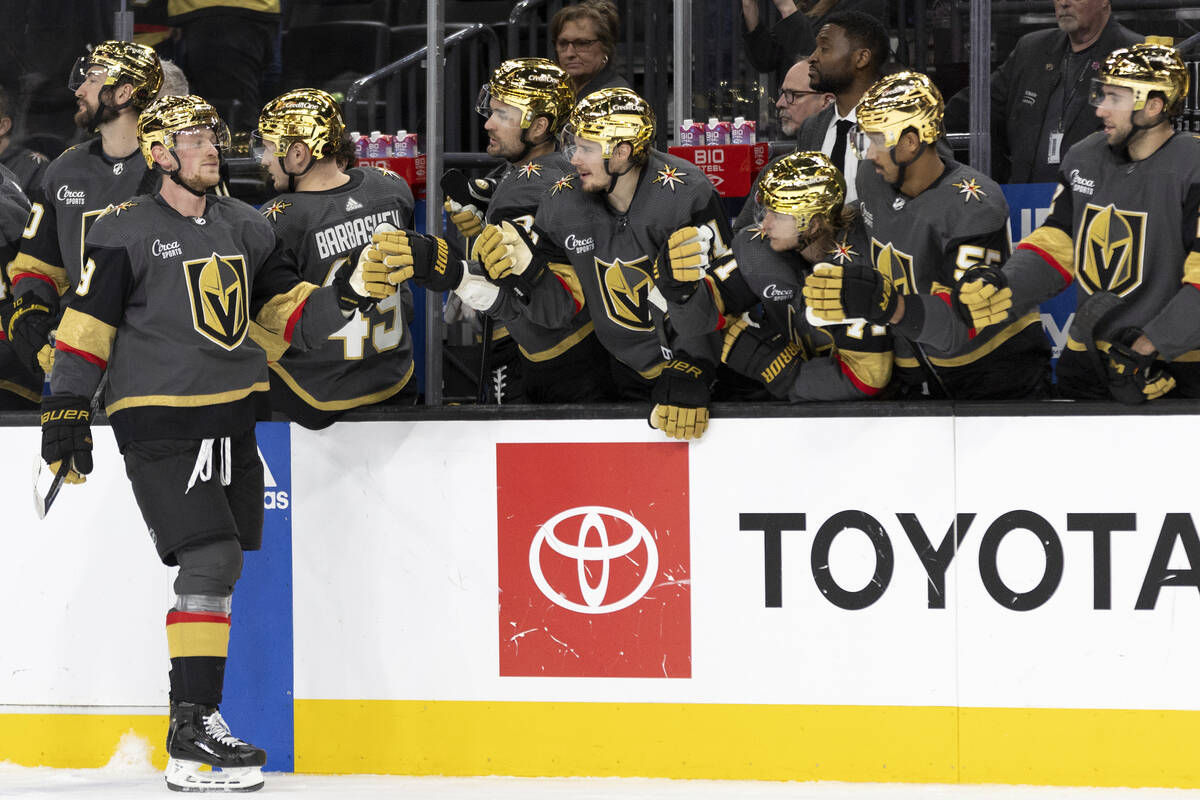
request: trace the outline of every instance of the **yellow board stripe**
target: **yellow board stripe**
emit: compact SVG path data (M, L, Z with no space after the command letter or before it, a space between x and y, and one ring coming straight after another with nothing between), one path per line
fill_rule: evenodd
M0 761L26 766L41 766L76 769L101 767L107 764L117 751L122 736L129 732L149 742L152 763L157 768L165 768L167 759L164 745L168 726L167 713L161 711L145 715L28 714L0 714Z
M185 623L167 624L166 629L169 654L171 658L190 657L227 657L230 629L229 623L203 622L189 622Z

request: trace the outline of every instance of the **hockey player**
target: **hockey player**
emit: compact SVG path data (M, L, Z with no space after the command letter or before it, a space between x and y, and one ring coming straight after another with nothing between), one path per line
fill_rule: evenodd
M349 168L355 158L337 101L320 89L296 89L266 103L257 125L262 148L260 159L281 194L262 208L281 244L302 266L302 278L319 286L329 285L348 258L368 243L374 230L410 227L414 202L412 192L402 177L380 168ZM251 332L268 353L272 408L311 430L328 427L349 409L374 403L413 405L416 400L412 338L408 327L414 311L411 291L406 287L367 311L357 314L325 343L304 352L289 349L278 355L286 343L254 326Z
M859 169L857 177L862 216L869 236L869 265L821 265L805 280L804 297L816 316L832 321L863 317L872 324L890 324L894 339L897 372L902 396L942 395L954 400L1036 398L1049 393L1049 346L1035 308L1015 319L983 331L968 327L956 311L951 295L965 272L976 265L999 265L1009 256L1008 209L999 186L979 172L940 155L936 146L942 136L943 100L927 75L904 71L881 79L863 96L857 111L856 150L875 167Z
M268 390L264 352L246 335L251 318L301 348L317 346L371 301L358 264L345 264L329 288L302 282L289 253L279 246L270 223L243 202L205 193L219 182L220 151L229 144L229 132L207 101L193 95L155 101L140 117L138 132L141 155L161 178L156 192L131 198L100 217L87 233L82 274L58 328L51 391L42 404L42 456L54 471L70 469L68 480L78 482L92 469L91 401L104 373L108 375L103 401L139 506L163 564L179 567L175 603L165 619L171 664L167 784L181 791L249 790L261 787L265 752L232 736L219 711L229 634L232 591L241 571L242 551L260 548L263 518L263 472L254 434L256 393ZM222 769L201 776L202 763Z
M100 136L68 149L46 168L40 185L27 188L32 204L20 252L7 268L14 295L13 311L6 324L6 335L22 363L40 384L54 357L47 340L81 275L83 242L90 225L111 206L138 194L147 169L139 152L136 128L139 113L156 97L164 78L158 56L151 47L123 41L105 41L77 61L67 81L77 100L76 125L86 131L96 131Z
M763 308L766 320L759 328L740 318L725 329L722 361L733 370L762 382L773 396L794 402L809 400L855 400L876 397L887 386L892 372L891 338L885 326L858 320L828 325L815 325L807 318L801 288L814 263L863 264L869 245L856 211L844 207L845 181L826 156L819 152L791 153L765 169L759 184L760 224L739 231L732 243L739 273Z
M487 121L484 126L489 138L488 153L508 161L495 183L470 181L458 170L450 170L442 182L451 219L470 244L482 231L485 224L496 225L506 221L530 231L538 205L552 187L573 171L567 159L556 150L557 136L575 103L568 74L546 58L525 58L506 61L494 71L489 82L481 88L477 110ZM614 399L608 356L596 338L588 307L583 306L560 327L548 328L520 314L518 308L499 300L499 287L466 271L456 293L467 306L494 317L497 325L503 326L519 346L519 389L494 392L496 402L511 402L506 393L533 403L595 402Z
M0 357L0 410L29 410L38 408L42 392L42 381L35 379L17 358L4 333L5 323L11 312L12 299L6 275L0 275ZM29 212L29 202L15 175L4 167L0 165L0 263L7 264L16 253Z
M1175 49L1159 44L1141 44L1115 51L1106 58L1092 87L1091 100L1103 128L1070 148L1059 170L1059 183L1046 222L1023 240L1005 266L970 275L960 291L975 326L1007 325L1014 314L1077 283L1077 309L1057 369L1057 388L1063 396L1080 399L1111 397L1131 404L1162 396L1176 386L1176 395L1200 398L1200 139L1174 130L1173 122L1187 98L1189 81L1185 65Z

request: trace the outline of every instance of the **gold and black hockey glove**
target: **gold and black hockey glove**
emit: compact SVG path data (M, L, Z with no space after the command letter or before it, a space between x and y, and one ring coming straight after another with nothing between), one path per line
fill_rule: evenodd
M1120 402L1133 405L1161 397L1175 387L1176 380L1163 369L1162 362L1157 360L1157 353L1142 355L1132 349L1132 344L1143 334L1138 328L1125 328L1115 333L1107 354L1107 365L1109 389L1113 397Z
M800 347L777 333L770 333L749 323L742 318L725 329L721 358L722 362L738 373L760 381L777 398L785 399L805 356Z
M485 213L495 189L496 183L493 179L482 178L470 179L458 169L450 169L444 175L440 184L445 199L444 208L448 213L451 221L465 238L471 238L482 232Z
M49 465L52 472L57 474L65 461L69 470L64 480L73 484L83 483L93 467L92 448L93 444L90 430L91 414L90 401L86 398L73 395L52 395L42 399L41 412L42 442L41 457Z
M969 327L979 330L991 325L1003 322L1007 319L1012 308L1012 291L1009 287L1007 278L999 267L991 266L980 266L967 270L954 288L952 295L955 308Z
M388 270L386 281L393 286L411 279L418 285L430 290L440 292L452 290L458 285L462 277L462 263L460 259L451 258L447 242L439 237L401 230L376 232L373 237L372 259L383 263Z
M472 259L482 263L491 281L497 285L510 291L523 302L529 302L533 286L546 269L546 262L534 253L534 243L529 233L520 225L506 220L497 225L487 225L472 247Z
M833 322L862 318L874 324L887 324L895 312L899 300L891 281L872 267L857 265L838 266L822 263L815 266L811 274L806 277L803 289L803 295L808 306L818 318Z
M336 272L332 283L337 292L338 304L343 312L350 313L357 310L366 313L381 299L367 290L364 277L364 267L369 261L366 253L370 246L361 248L356 258L345 262ZM389 287L393 293L396 289Z
M714 371L713 367L703 361L674 358L666 363L651 391L651 400L654 404L648 420L651 427L662 430L670 438L688 440L700 438L707 429Z
M21 365L34 377L40 379L53 364L53 346L50 342L50 333L54 328L57 315L57 303L47 303L32 293L27 293L13 299L3 321L4 332Z
M707 226L694 227L689 226L675 230L664 244L652 266L653 276L656 285L667 300L681 304L687 302L699 286L710 265L712 232Z

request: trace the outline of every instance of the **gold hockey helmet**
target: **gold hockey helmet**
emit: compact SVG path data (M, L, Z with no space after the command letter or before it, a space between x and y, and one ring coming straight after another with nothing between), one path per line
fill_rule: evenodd
M655 130L655 115L649 103L628 88L607 88L589 94L574 107L563 130L564 150L571 145L574 138L580 138L600 143L603 149L603 158L610 158L618 144L627 143L632 147L632 156L638 156L647 152Z
M911 128L915 130L921 142L933 144L943 135L944 102L940 92L927 75L912 71L902 71L882 78L866 91L857 108L857 126L860 134L883 134L883 145L889 149L895 146L904 132ZM865 142L860 141L855 144L865 156Z
M840 212L845 199L846 185L843 175L822 152L793 152L771 164L763 173L759 181L758 202L762 209L792 216L800 233L807 231L813 216L820 214L831 220Z
M161 88L163 81L163 72L158 55L152 48L139 43L111 40L102 42L89 54L78 59L72 69L68 81L68 87L73 91L77 90L86 80L90 70L101 69L106 71L103 86L116 86L123 82L129 82L134 88L129 104L143 109L152 102Z
M282 159L293 142L300 141L308 147L314 159L332 157L345 136L345 125L338 102L328 92L313 88L303 88L290 91L272 100L265 105L260 115L257 133L260 138L273 144L277 155Z
M1136 44L1131 47L1115 50L1106 57L1096 78L1092 80L1092 105L1099 105L1103 98L1103 85L1129 88L1133 93L1131 109L1135 111L1143 108L1151 92L1161 92L1165 97L1165 112L1170 116L1178 115L1189 88L1189 78L1188 71L1177 51L1171 47L1160 44Z
M527 129L539 115L550 119L550 134L555 135L562 128L574 103L574 98L569 76L561 67L544 58L521 58L504 61L492 74L491 79L480 88L476 110L487 119L492 113L490 101L494 99L520 109L522 113L520 124L521 129Z
M165 96L157 100L142 112L138 119L137 132L140 149L148 166L154 168L155 164L151 151L153 145L158 142L171 151L175 148L177 134L200 128L211 129L216 137L216 146L220 152L230 147L230 132L212 105L197 95L179 96Z

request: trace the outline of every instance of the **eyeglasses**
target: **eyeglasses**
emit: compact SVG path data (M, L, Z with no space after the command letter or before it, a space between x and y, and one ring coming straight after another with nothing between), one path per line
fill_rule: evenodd
M783 100L786 105L793 104L803 97L824 94L823 92L815 91L800 91L781 89L778 100Z
M598 43L599 39L578 39L574 40L564 39L558 39L555 43L557 49L561 51L565 51L573 47L577 51L589 49Z

